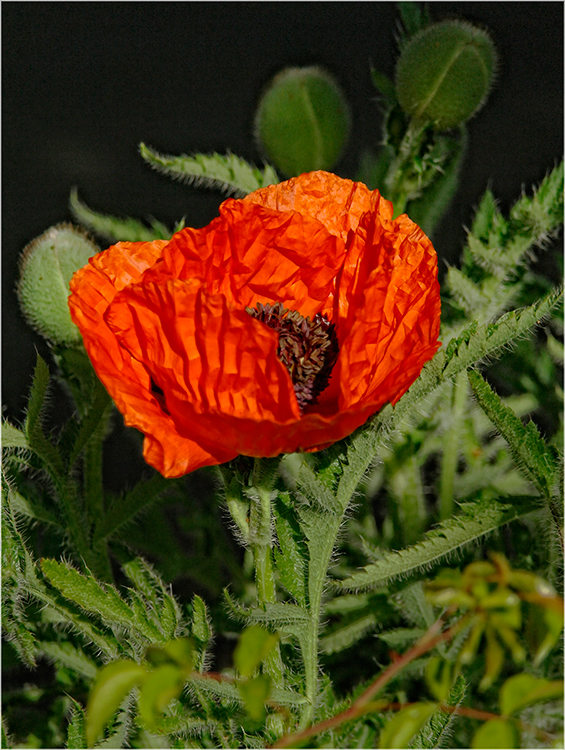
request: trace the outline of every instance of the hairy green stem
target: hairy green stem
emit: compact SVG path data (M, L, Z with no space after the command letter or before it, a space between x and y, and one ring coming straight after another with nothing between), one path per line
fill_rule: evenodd
M318 650L322 600L328 569L340 526L343 519L343 515L332 515L330 523L326 518L324 533L318 537L318 548L316 557L321 564L314 567L310 564L308 585L310 618L306 636L301 641L301 648L305 670L305 695L309 702L305 705L300 718L299 729L304 729L311 724L314 718L318 688Z
M453 495L454 491L454 484L458 460L461 428L468 394L468 382L465 370L457 375L453 384L452 399L451 423L443 438L443 453L440 480L439 514L440 520L445 520L453 515L454 503Z
M252 475L252 485L249 489L249 496L251 500L249 518L249 544L252 551L254 560L257 597L259 605L263 605L276 602L276 586L272 558L271 517L271 493L277 476L280 459L256 458ZM274 685L281 688L284 686L283 668L279 645L277 645L271 652L265 661L265 670L272 680Z

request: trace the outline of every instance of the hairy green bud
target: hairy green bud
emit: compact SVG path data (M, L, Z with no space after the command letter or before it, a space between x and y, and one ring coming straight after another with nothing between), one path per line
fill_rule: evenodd
M350 126L350 112L344 94L332 76L318 67L286 68L272 80L260 100L255 119L255 135L259 147L269 161L288 177L319 169L328 170L337 162L348 139Z
M79 345L82 339L78 329L71 319L67 301L70 293L69 285L72 275L87 263L89 258L100 250L83 231L69 224L59 224L51 228L28 244L22 253L20 261L20 277L17 287L17 291L21 308L28 323L45 338L54 343L69 346Z
M396 73L396 89L398 100L403 110L414 119L431 121L438 130L448 130L464 123L483 106L491 87L496 66L496 54L494 46L487 33L465 22L453 20L438 23L427 27L411 39L404 49L398 61Z

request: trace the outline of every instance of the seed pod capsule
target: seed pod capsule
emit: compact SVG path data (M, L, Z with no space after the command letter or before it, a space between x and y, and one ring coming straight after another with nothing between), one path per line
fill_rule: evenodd
M496 54L494 46L487 33L465 22L453 20L430 25L412 38L404 49L398 61L396 73L396 89L398 100L403 110L414 119L431 121L437 130L448 130L464 123L483 106L490 90L496 67Z
M54 343L66 346L74 346L81 343L82 338L78 328L71 320L67 300L70 293L69 283L74 272L86 265L88 261L99 249L82 231L69 224L60 224L52 227L28 244L22 253L20 263L20 277L17 287L17 291L21 309L28 323L45 338Z
M347 141L350 127L350 115L349 108L341 89L331 75L318 67L286 68L271 81L259 103L255 119L255 135L259 148L276 168L289 177L316 170L328 170L337 162Z

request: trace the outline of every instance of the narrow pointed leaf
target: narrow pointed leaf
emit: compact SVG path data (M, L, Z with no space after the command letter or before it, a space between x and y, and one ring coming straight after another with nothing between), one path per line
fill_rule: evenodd
M292 506L289 496L285 493L279 493L279 501L275 507L275 519L277 535L281 551L275 546L274 551L276 567L281 583L294 598L301 607L306 605L307 568L308 556Z
M324 635L320 640L320 648L324 653L329 654L338 653L350 647L377 627L378 623L377 615L370 613L359 617L353 621L339 627Z
M88 748L86 739L85 720L85 713L83 708L78 702L71 698L71 711L67 733L67 738L66 747L81 750Z
M399 551L392 552L343 581L334 581L334 586L340 590L349 591L365 590L379 587L396 578L428 570L449 556L465 547L465 545L478 540L511 521L526 515L536 509L530 497L520 499L512 497L512 504L501 501L482 500L462 506L462 513L442 523L430 531L422 542Z
M45 437L41 423L41 416L49 384L49 370L44 360L38 354L28 406L27 415L24 428L25 433L30 449L42 458L51 474L54 478L59 479L64 473L64 469L62 459L54 445Z
M468 376L476 398L480 406L496 428L507 441L517 465L545 497L550 499L553 494L558 465L555 456L545 444L533 422L524 425L512 410L502 402L500 398L490 387L478 372L470 371Z
M127 629L134 628L151 642L162 639L162 635L159 629L149 619L146 613L140 613L126 603L112 586L100 584L93 576L84 576L69 565L52 560L42 559L41 566L44 574L52 585L60 591L64 596L77 604L88 613L97 615L105 623L111 623Z
M75 648L70 641L62 641L61 643L51 642L43 642L39 644L40 651L58 665L63 665L80 675L90 680L95 678L97 671L97 664L91 659L80 649Z
M169 239L173 233L163 224L153 219L150 228L138 220L130 217L122 218L93 211L78 198L77 189L72 189L69 204L74 218L81 224L102 237L112 242L126 241L133 242L141 241L150 242L157 239Z
M277 184L279 180L273 168L267 165L262 171L248 163L243 159L229 153L225 155L215 154L209 155L199 154L174 156L161 154L141 142L140 151L142 158L158 171L180 181L197 186L202 185L209 188L218 188L229 194L232 193L239 197L271 184Z
M25 449L29 450L30 447L26 436L24 432L6 421L2 423L2 449Z
M129 492L124 496L115 500L96 528L95 537L99 539L107 539L115 534L138 514L148 509L150 505L159 500L167 489L173 486L175 481L166 479L156 472L150 479L141 481Z
M449 747L449 740L453 730L453 724L457 720L457 716L453 713L444 711L439 708L422 727L418 733L411 742L411 746L415 748L434 748ZM463 677L459 675L456 679L445 702L449 706L455 708L462 704L466 692L467 686Z

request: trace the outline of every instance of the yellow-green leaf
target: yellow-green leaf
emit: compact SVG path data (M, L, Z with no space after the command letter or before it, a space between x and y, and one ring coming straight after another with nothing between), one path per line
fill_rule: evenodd
M380 736L379 743L379 748L406 748L414 736L435 711L438 705L434 703L416 703L408 707L403 709L398 712L391 721L386 724Z
M148 676L145 668L135 662L128 660L120 660L106 665L99 672L88 699L86 719L86 732L87 742L90 748L97 739L120 705L125 696L129 693L134 686L140 684Z
M495 719L482 724L475 734L471 746L473 750L503 748L515 748L519 746L519 738L517 730L513 722L505 719Z
M254 678L246 680L242 680L238 682L238 688L245 704L247 712L251 719L258 722L262 721L265 714L265 704L269 697L271 689L271 682L270 678L264 675L259 675Z
M259 666L278 642L278 636L269 632L256 624L243 631L234 653L234 662L237 669L242 676L250 676Z
M147 729L151 730L155 727L159 715L171 700L179 695L182 689L184 678L182 670L172 664L165 664L149 673L141 688L138 703L140 716Z
M562 680L550 681L525 673L521 673L508 679L501 688L500 697L501 712L505 715L516 713L533 704L544 701L548 701L560 698L563 694L563 684Z

